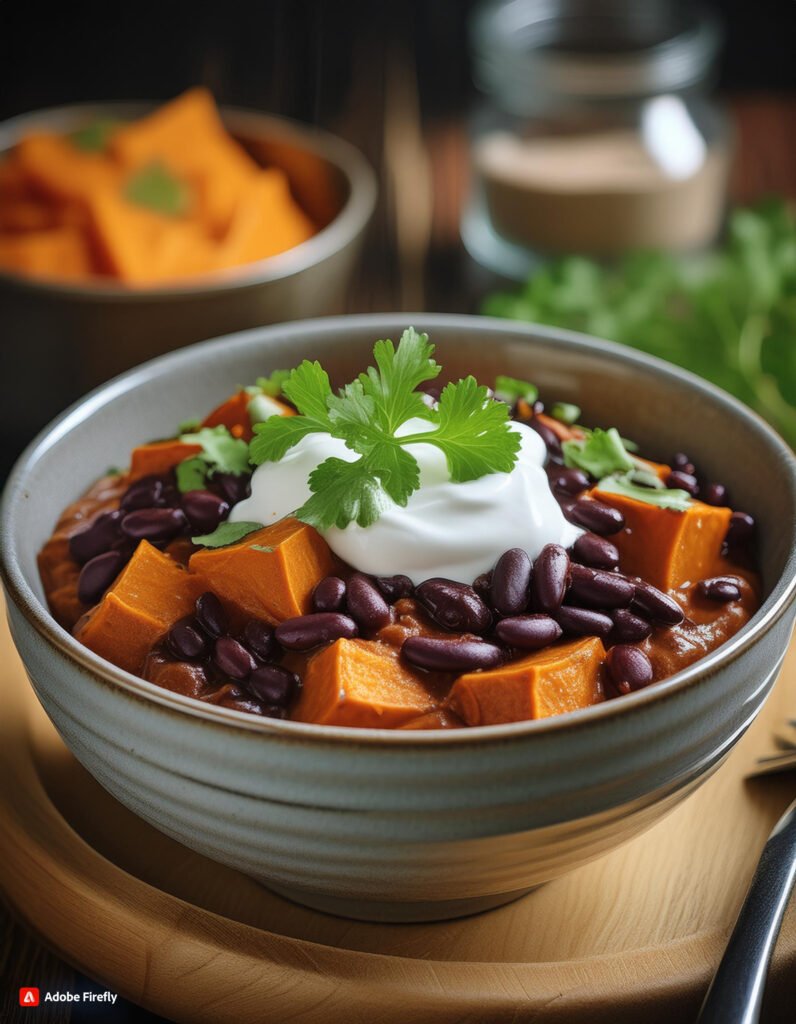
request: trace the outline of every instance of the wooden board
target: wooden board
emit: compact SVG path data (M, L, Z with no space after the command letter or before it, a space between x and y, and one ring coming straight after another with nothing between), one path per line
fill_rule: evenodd
M4 626L0 635L2 711L0 723L0 876L6 898L47 943L71 963L131 1000L178 1022L365 1022L369 1024L504 1021L671 1024L692 1019L718 959L767 834L796 791L796 775L744 782L743 772L755 750L767 751L774 723L796 707L796 648L791 650L780 683L766 709L725 765L693 796L649 832L598 861L541 888L516 903L484 915L431 925L375 925L322 915L284 901L247 878L196 855L144 824L109 796L68 753L33 696ZM796 910L785 921L769 986L767 1020L792 1023L796 998Z

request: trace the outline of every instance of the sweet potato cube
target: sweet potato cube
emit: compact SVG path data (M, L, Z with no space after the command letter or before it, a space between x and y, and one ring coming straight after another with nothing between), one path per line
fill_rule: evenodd
M0 267L35 276L71 279L82 279L89 275L92 269L88 247L82 233L73 227L57 227L46 230L27 231L16 234L0 236Z
M75 635L89 649L129 672L139 673L150 650L166 633L176 621L190 613L198 596L202 593L201 582L171 559L145 541L141 541L128 564L100 602L78 626Z
M105 154L80 151L66 138L54 134L41 133L28 135L19 141L15 152L19 166L38 191L53 200L61 202L87 202L97 191L117 187L119 179L118 169Z
M394 649L377 641L340 639L322 650L310 659L305 673L301 695L292 715L295 720L319 724L340 725L364 728L396 728L434 709L435 701L420 676L403 664Z
M160 475L166 473L181 462L203 451L201 445L190 444L176 440L166 440L154 442L136 447L132 452L129 479L131 483L143 477L151 475Z
M592 705L603 700L601 668L606 652L600 639L595 636L552 646L496 669L462 675L455 681L448 698L450 707L470 726L489 725L543 718Z
M719 556L732 513L729 508L711 506L695 500L687 510L682 512L661 508L632 498L595 489L591 493L596 499L621 511L625 518L626 528L611 537L620 552L620 568L625 573L638 576L664 590L678 588L688 582L694 582L710 574Z
M233 606L241 616L252 617L275 623L309 612L312 591L321 579L332 572L334 565L333 557L327 544L316 530L293 518L287 517L274 524L252 533L239 542L222 548L200 550L190 558L189 569L205 581L205 589L214 591L221 600Z

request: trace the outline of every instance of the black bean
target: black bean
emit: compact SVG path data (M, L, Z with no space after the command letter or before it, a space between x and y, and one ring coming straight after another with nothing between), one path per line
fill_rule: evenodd
M726 537L726 542L729 547L737 547L745 545L753 539L756 528L756 524L754 519L750 514L740 511L736 511L732 513Z
M670 473L665 482L667 487L671 489L679 489L684 490L693 497L697 496L699 492L699 484L697 478L692 474L688 473L683 470L675 470Z
M196 490L184 494L182 498L182 507L189 521L192 531L201 534L213 532L228 514L230 509L229 503L212 492L205 490Z
M497 613L504 616L517 616L526 609L529 599L529 592L532 570L532 562L526 551L521 548L513 548L504 552L499 558L493 570L490 589L492 605Z
M164 505L163 495L164 489L164 481L162 477L152 476L146 476L132 483L125 492L120 501L120 509L124 511L131 511L144 508L160 507Z
M591 609L568 606L562 606L554 615L564 632L570 635L607 637L613 627L613 621L607 614Z
M364 631L375 631L388 624L390 620L390 608L373 580L363 573L355 573L348 579L346 595L346 607L349 615Z
M525 649L539 649L553 643L561 637L562 633L561 626L550 616L543 614L528 614L515 616L502 619L496 626L496 634L500 640L510 646Z
M633 607L639 609L644 617L667 625L676 625L683 621L684 613L681 607L675 600L652 585L640 579L633 580L635 588Z
M110 550L121 538L120 523L123 514L117 510L102 513L86 528L72 535L69 540L69 550L71 557L79 563L84 564L103 552Z
M432 578L418 585L415 590L415 595L434 621L445 628L461 632L479 633L485 631L491 623L492 616L487 606L471 586L446 579Z
M216 641L214 650L213 659L219 670L225 675L233 679L240 680L246 679L257 666L252 654L237 640L228 636L222 636Z
M289 704L297 690L299 685L298 676L284 668L277 666L267 665L255 669L248 679L247 686L256 698L266 704L278 708L284 708Z
M534 608L539 611L554 612L562 604L569 581L570 560L566 550L558 544L548 544L543 547L534 564L531 588Z
M714 506L722 506L726 507L729 503L729 494L727 488L723 484L715 482L710 482L702 489L701 500L705 503Z
M577 496L590 487L589 477L582 470L574 468L566 468L553 465L548 474L551 487L555 492L570 496Z
M736 577L728 576L720 576L701 580L698 585L698 589L702 596L718 602L727 602L740 600L741 594L740 580Z
M217 596L211 592L205 592L197 599L195 607L196 615L199 625L209 637L214 639L219 637L225 633L228 627L228 619L227 614Z
M491 600L491 588L492 572L488 571L481 574L474 580L472 585L473 589L476 593L485 603Z
M188 622L179 622L173 626L167 637L168 646L175 657L181 660L190 660L200 657L207 651L207 640L195 623Z
M276 627L275 635L278 642L284 647L291 650L305 650L343 638L349 639L358 636L358 628L353 619L343 614L332 612L324 612L295 617L285 621Z
M382 577L374 577L375 582L382 594L389 603L393 603L402 598L410 596L413 590L413 584L410 578L405 575L399 574L397 575Z
M127 513L121 521L121 529L128 536L136 540L146 539L153 542L171 539L186 528L187 522L185 515L180 509L158 508L148 508Z
M77 596L82 603L90 605L95 604L114 581L125 564L125 558L120 552L110 551L96 556L86 563L81 570L78 580Z
M501 663L504 657L503 651L495 645L478 640L434 638L415 636L404 641L401 650L403 657L413 665L428 670L450 672L464 672L495 667Z
M672 457L671 464L673 469L681 471L693 476L697 475L695 465L687 454L679 452Z
M244 627L243 640L251 652L260 660L268 662L275 659L281 653L276 639L273 627L259 620L249 620Z
M251 478L250 474L215 473L212 479L212 484L230 505L234 505L248 497L251 491Z
M559 462L563 457L560 440L554 431L535 416L527 421L527 425L536 431L540 436L544 442L549 456Z
M620 608L610 613L614 623L611 639L617 643L639 643L651 635L653 627L648 621L625 608Z
M623 529L625 525L624 517L618 509L593 499L578 499L569 511L568 518L577 524L600 535L611 535Z
M578 537L573 546L573 555L575 560L590 567L608 570L617 568L619 564L619 552L616 546L610 541L593 533L587 532Z
M334 576L327 576L316 585L312 595L312 607L314 612L322 612L339 611L344 608L346 596L346 584L341 578Z
M637 647L626 644L617 644L611 648L607 655L606 662L611 678L620 693L627 693L643 688L653 681L653 670L651 662L645 653Z
M628 607L635 596L635 587L629 580L618 574L579 565L572 565L570 571L570 587L568 599L573 600L576 605L600 609L610 609Z

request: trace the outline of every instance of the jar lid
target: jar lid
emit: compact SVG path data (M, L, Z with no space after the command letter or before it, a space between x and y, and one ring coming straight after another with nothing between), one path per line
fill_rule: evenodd
M684 90L706 79L711 70L723 36L719 22L709 10L695 3L658 0L514 0L490 0L476 8L471 20L470 33L476 82L483 91L499 96L504 106L517 114L528 114L554 98L566 101L619 100Z

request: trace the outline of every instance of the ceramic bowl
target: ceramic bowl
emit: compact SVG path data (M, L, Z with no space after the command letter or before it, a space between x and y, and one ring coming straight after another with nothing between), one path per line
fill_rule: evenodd
M796 554L796 469L789 449L759 418L722 392L667 364L585 336L482 318L418 314L330 318L245 332L161 357L95 391L54 423L22 456L6 489L2 522L2 565L11 629L38 697L72 752L117 799L159 829L193 849L251 875L286 896L322 910L369 919L426 920L461 915L504 903L620 844L654 823L716 769L758 712L775 681L793 627ZM37 573L36 553L49 534L59 511L109 465L124 465L133 444L172 432L177 422L211 407L241 382L304 357L320 359L340 382L367 364L375 338L394 337L409 323L430 332L447 373L474 372L487 382L500 372L536 381L545 393L582 406L584 421L616 425L655 458L683 449L731 488L734 504L758 517L765 601L752 621L719 650L647 691L547 720L437 733L354 730L264 719L192 701L130 675L85 650L48 615Z
M249 327L340 311L376 200L376 176L362 155L346 142L319 129L258 112L224 108L220 111L227 129L261 164L283 168L297 199L320 227L318 233L299 246L266 260L164 286L133 287L110 281L76 283L38 280L0 270L0 337L6 339L0 365L0 440L17 451L54 415L89 389L128 368L177 347ZM97 119L126 120L140 117L152 108L145 104L103 103L63 107L19 116L0 124L0 160L23 135L36 130L66 133ZM36 380L36 402L14 385L20 379Z

